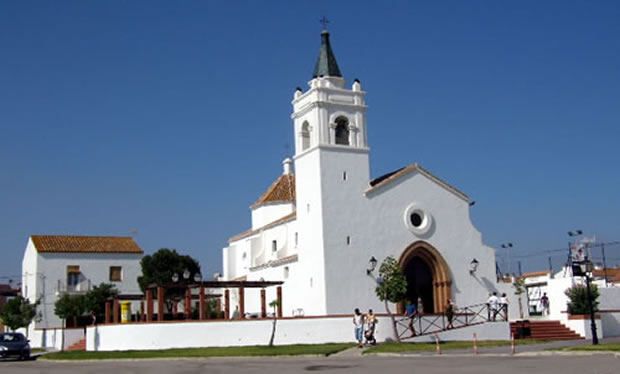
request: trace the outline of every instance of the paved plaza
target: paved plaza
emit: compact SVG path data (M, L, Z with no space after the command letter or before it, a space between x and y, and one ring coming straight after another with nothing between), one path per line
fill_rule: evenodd
M620 362L620 357L610 354L580 355L567 355L546 354L534 356L434 356L385 357L371 356L367 357L289 358L239 358L115 361L67 362L50 362L42 360L26 362L0 362L0 373L15 374L47 373L52 374L79 374L140 373L157 374L180 373L186 374L195 373L307 373L311 372L375 374L388 373L406 373L441 374L445 373L484 374L518 374L538 372L548 374L584 373L607 374L617 373Z

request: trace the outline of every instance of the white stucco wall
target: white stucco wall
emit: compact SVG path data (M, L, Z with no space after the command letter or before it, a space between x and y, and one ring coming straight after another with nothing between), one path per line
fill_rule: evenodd
M485 302L490 292L497 291L494 250L482 244L481 235L470 222L468 202L455 195L420 173L414 172L366 196L358 193L359 187L349 189L332 187L326 202L325 218L326 264L327 283L334 286L328 288L328 313L345 313L357 306L379 308L380 304L373 292L374 282L366 276L365 270L371 255L381 261L388 256L399 258L408 246L417 241L423 240L437 249L449 266L452 283L452 297L458 306L463 306ZM409 230L404 221L405 211L410 204L418 204L433 216L433 226L426 234L418 235ZM337 164L344 157L334 151L326 164ZM469 264L475 258L480 262L476 274L470 275ZM338 181L340 172L333 172L323 177ZM345 238L350 232L352 245L346 245ZM344 263L349 271L340 271Z
M80 328L64 329L64 338L62 337L63 329L59 328L45 329L34 329L31 324L28 334L28 338L30 341L31 348L43 348L49 350L57 350L66 349L85 338L85 328Z
M569 328L574 331L581 336L587 339L591 339L592 337L591 323L590 319L567 319L561 323L565 324ZM597 337L600 339L606 336L602 327L601 318L595 319L595 323L597 331Z
M270 203L269 204L265 204L251 210L251 215L252 229L254 230L266 225L279 219L293 212L294 208L292 203Z
M146 323L123 325L105 325L87 328L87 351L142 350L180 348L267 345L270 337L272 326L272 320L240 320L238 321L220 321L173 323ZM298 318L278 320L274 343L278 345L297 344L316 344L334 342L355 342L351 315L340 317L316 318ZM497 322L468 327L461 333L454 330L441 338L445 340L470 340L473 333L477 332L479 340L506 339L510 336L507 323ZM388 317L379 317L376 333L377 341L382 342L393 337Z
M22 263L22 273L23 281L22 290L30 301L40 300L38 311L40 315L40 321L35 322L31 328L31 332L35 333L32 329L50 329L62 327L62 321L55 315L54 305L59 295L66 289L67 271L67 266L74 265L79 266L82 277L77 291L83 292L87 291L88 285L93 286L98 285L103 282L114 284L121 294L137 294L141 292L136 280L141 272L140 261L142 254L131 254L115 253L111 254L89 253L41 253L37 252L31 239L29 238ZM111 282L109 278L109 266L122 266L122 282Z

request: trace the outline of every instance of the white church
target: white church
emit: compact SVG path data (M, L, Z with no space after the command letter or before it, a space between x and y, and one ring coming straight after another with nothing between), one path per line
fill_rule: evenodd
M293 97L292 129L295 142L295 157L283 161L283 172L251 207L251 228L229 239L229 245L223 249L223 280L283 281L282 302L284 316L309 316L351 314L354 308L383 310L383 305L374 294L375 278L367 273L370 259L374 257L381 263L388 255L397 259L407 278L409 300L423 299L425 313L442 313L449 298L459 306L485 303L491 291L512 293L508 284L497 284L494 250L483 243L480 232L473 226L469 214L471 201L466 194L415 163L374 178L370 175L365 94L358 79L348 87L336 61L327 31L323 31L318 59L307 91L297 88ZM260 311L258 291L246 291L245 312ZM276 298L274 290L268 290L268 302Z

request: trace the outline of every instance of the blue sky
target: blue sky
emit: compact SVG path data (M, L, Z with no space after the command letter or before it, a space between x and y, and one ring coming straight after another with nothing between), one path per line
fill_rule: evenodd
M229 237L249 227L249 207L281 172L281 161L292 149L291 97L296 86L307 87L318 51L321 15L327 14L335 55L346 80L360 79L367 94L372 175L376 176L416 161L476 200L471 217L488 245L513 242L512 266L520 259L524 270L545 269L549 250L567 247L566 230L579 228L603 241L620 240L620 151L620 3L616 1L383 1L182 1L19 1L0 4L0 276L18 275L29 234L129 235L135 227L138 241L148 254L161 247L172 247L198 258L206 275L221 269L221 250ZM613 263L620 263L620 246L609 246L608 255ZM566 253L552 252L554 265L559 266ZM506 253L500 252L497 260L506 269Z

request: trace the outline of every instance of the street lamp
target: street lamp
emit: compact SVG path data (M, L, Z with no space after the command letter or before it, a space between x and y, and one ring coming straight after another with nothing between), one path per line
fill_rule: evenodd
M201 282L202 278L202 276L200 272L196 272L198 273L194 274L194 278L193 276L194 282L198 283Z
M376 258L373 256L370 257L368 267L366 270L368 276L369 275L373 273L376 268L378 262Z
M171 280L175 283L177 283L179 281L179 277L178 273L173 273L172 278L171 276Z
M577 268L581 271L579 275L584 275L586 282L586 286L588 306L590 316L592 340L592 345L598 345L599 343L597 332L593 302L593 297L591 289L591 276L593 269L593 263L589 260L587 247L590 242L585 240L581 242L585 247L584 255L582 260L571 255L572 266L573 270ZM567 233L571 237L575 237L583 234L583 230L574 230ZM573 271L573 275L575 275L575 271Z
M187 269L185 269L183 273L183 279L187 281L190 277L191 274L189 270Z
M473 275L477 270L479 263L475 258L470 262L470 266L469 271L470 275Z
M583 231L581 230L572 230L568 232L568 234L570 237L574 237L579 236L583 234Z

